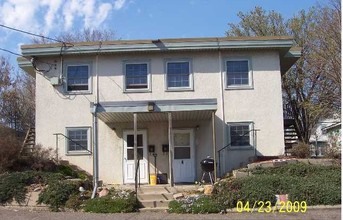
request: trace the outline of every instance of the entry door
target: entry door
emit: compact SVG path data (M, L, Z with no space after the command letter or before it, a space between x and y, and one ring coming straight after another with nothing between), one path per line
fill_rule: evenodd
M124 183L135 183L135 175L134 152L134 132L132 131L126 131L123 136L124 140L124 159L123 163L124 173ZM143 183L148 183L148 174L147 151L147 135L146 131L138 131L137 134L137 158L140 159L139 168L139 172L140 182Z
M195 178L195 169L194 160L195 156L194 149L194 137L192 129L186 129L182 130L173 130L174 150L173 170L174 172L174 182L194 182Z

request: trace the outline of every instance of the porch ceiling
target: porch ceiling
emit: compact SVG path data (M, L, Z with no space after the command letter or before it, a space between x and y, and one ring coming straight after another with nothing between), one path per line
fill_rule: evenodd
M211 119L211 112L213 111L208 110L204 110L202 111L188 111L176 112L172 112L172 116L173 120L181 121L182 120L186 121L189 120L207 120ZM103 113L98 113L98 118L106 123L118 123L133 122L133 114L135 113L129 112L114 113L108 112L101 112ZM167 121L168 119L168 115L166 112L162 113L151 112L153 113L138 113L137 116L137 121L140 122L152 122Z
M141 122L147 122L168 121L168 114L165 113L171 112L173 120L207 120L211 119L211 113L217 109L217 103L216 99L193 99L191 100L160 100L150 101L110 102L105 102L99 103L96 107L93 103L91 106L91 112L97 112L98 118L106 123L116 123L133 122L133 114L137 112L137 120ZM149 106L153 105L153 110L149 110Z

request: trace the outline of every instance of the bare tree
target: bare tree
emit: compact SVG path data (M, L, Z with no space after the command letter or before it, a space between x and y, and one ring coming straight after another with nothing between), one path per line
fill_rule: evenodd
M114 40L118 38L116 38L116 34L115 32L111 30L101 29L96 29L84 28L86 29L66 32L63 32L54 38L59 41L71 43L80 42L85 42L104 41ZM32 39L33 43L37 44L41 44L56 43L53 41L43 37L39 38L40 37L36 37Z
M0 120L1 124L5 125L14 129L17 131L25 131L30 127L34 126L35 110L35 79L32 77L23 73L16 73L14 68L12 67L7 59L3 57L0 57L0 66L1 64L0 73Z

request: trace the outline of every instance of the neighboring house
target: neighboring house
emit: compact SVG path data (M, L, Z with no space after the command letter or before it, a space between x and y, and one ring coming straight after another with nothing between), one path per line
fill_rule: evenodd
M58 159L67 160L94 175L105 183L122 184L135 182L134 137L137 137L137 157L140 161L140 183L149 183L149 174L158 173L166 175L169 183L180 182L192 182L201 178L200 161L208 156L214 157L217 165L217 174L220 176L233 169L245 165L253 156L275 156L284 154L283 115L281 77L296 61L300 55L300 48L293 48L293 38L285 37L240 37L236 38L206 38L117 41L64 44L21 45L22 55L28 59L18 58L19 66L36 78L36 142L47 148L57 148ZM155 167L153 152L157 154Z
M317 126L310 138L311 156L316 157L321 157L326 156L327 151L335 151L340 154L341 148L341 123L340 119L325 119L327 120L320 121Z

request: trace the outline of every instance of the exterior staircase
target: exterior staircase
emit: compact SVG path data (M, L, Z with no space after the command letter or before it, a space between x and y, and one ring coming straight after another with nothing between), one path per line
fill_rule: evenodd
M141 185L137 190L137 197L139 201L141 206L140 211L158 211L167 210L170 201L174 200L174 194L182 194L198 190L198 186L193 184L181 185L175 185L171 187L167 184L158 184L154 186L150 185ZM129 189L133 189L132 186L126 186L123 188Z
M169 202L173 200L173 194L177 193L177 191L175 188L167 186L168 185L162 186L164 185L157 185L155 186L142 186L138 188L137 195L139 201L142 208L152 209L156 210L161 209L167 209L169 204Z
M298 138L294 125L294 120L292 119L284 119L284 133L285 151L285 155L288 156L290 155L291 151L291 150L298 142Z
M29 155L28 154L32 152L35 146L35 128L31 127L33 128L29 128L26 135L23 143L22 146L20 154L20 156L24 157Z

